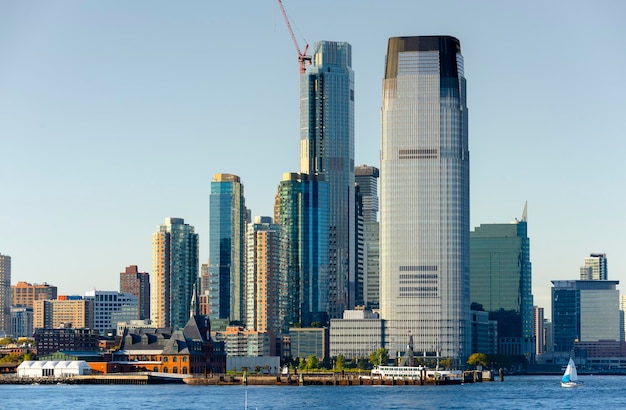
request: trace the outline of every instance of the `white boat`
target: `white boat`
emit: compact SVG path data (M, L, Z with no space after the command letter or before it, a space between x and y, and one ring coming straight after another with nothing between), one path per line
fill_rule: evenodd
M418 380L423 377L426 379L448 379L453 380L462 378L462 371L458 370L432 370L421 366L417 367L405 366L376 366L371 372L371 377L379 377L385 379L407 379Z
M575 387L579 384L578 379L576 367L574 362L572 358L570 358L567 366L561 380L561 387Z

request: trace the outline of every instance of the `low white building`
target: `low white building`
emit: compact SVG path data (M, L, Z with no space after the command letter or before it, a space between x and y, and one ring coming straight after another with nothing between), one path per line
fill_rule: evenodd
M19 377L31 377L35 378L42 377L64 377L80 375L86 375L91 374L91 369L86 361L24 361L17 367L17 373Z

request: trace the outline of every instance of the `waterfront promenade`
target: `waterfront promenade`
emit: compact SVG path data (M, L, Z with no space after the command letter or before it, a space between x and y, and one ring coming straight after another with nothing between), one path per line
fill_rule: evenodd
M126 384L137 385L183 383L190 385L209 385L224 386L231 385L302 386L313 385L336 386L375 385L444 385L483 382L493 380L492 371L464 371L460 377L454 378L443 377L439 378L383 378L375 376L371 376L369 372L359 373L305 373L282 375L217 374L210 377L196 377L188 375L179 375L160 373L91 375L56 377L19 377L15 375L3 375L0 379L0 384Z

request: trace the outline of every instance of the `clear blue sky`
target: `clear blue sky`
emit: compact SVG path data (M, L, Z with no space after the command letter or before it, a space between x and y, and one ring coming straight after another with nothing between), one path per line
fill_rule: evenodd
M275 190L283 172L299 170L299 74L295 51L276 1L28 1L0 1L0 253L12 256L12 281L47 282L58 286L60 294L81 294L91 289L118 290L120 272L130 263L151 272L151 234L166 216L182 217L200 233L201 261L208 259L208 202L210 182L215 173L237 173L243 180L248 208L256 215L271 215ZM378 165L380 139L379 116L384 59L388 37L408 35L454 35L461 41L468 87L471 165L471 224L508 222L519 216L528 200L534 302L549 311L550 279L577 279L584 259L591 252L607 252L610 279L626 282L626 224L623 211L626 200L626 130L626 56L624 52L626 1L382 1L283 0L294 26L311 45L318 40L348 41L352 44L356 95L356 164Z

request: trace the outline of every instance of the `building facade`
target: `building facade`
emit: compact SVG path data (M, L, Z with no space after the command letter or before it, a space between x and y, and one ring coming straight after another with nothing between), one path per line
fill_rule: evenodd
M288 285L284 259L285 253L283 238L280 225L273 223L271 217L264 217L258 216L253 223L248 224L246 246L246 304L246 310L245 325L247 329L255 330L269 335L270 340L274 340L277 335L288 330L285 320L286 316L286 302L285 297L288 290ZM271 355L276 355L273 347L270 351Z
M355 360L361 358L368 358L370 353L374 352L383 346L384 329L383 321L375 314L367 310L349 310L345 311L342 319L332 319L330 323L329 336L330 334L330 357L336 357L341 353L346 359Z
M380 313L386 322L385 343L392 356L402 350L408 334L413 335L415 350L438 351L444 356L459 360L470 355L469 246L469 180L468 117L466 102L466 88L460 44L456 38L447 36L427 36L423 37L399 37L389 39L383 86L383 100L381 114L380 229Z
M137 265L130 265L125 268L125 271L120 273L120 293L129 293L137 298L138 310L138 319L142 320L150 318L150 305L151 301L150 296L150 275L146 272L139 272Z
M31 284L20 280L16 285L11 286L13 297L13 306L33 307L33 301L38 300L50 300L57 299L58 292L56 287L44 282L43 284Z
M380 250L379 231L378 212L379 208L378 187L379 169L372 166L362 165L355 167L355 180L359 188L362 200L363 230L363 267L362 282L363 304L370 309L375 309L379 308L380 289L380 277L379 258Z
M33 337L33 330L34 332L33 323L33 307L15 306L11 308L11 330L10 334L15 338L26 337L30 338Z
M354 223L355 219L354 166L354 74L352 68L351 45L344 42L323 41L314 43L312 65L308 72L301 75L301 105L300 172L314 176L328 183L329 251L328 269L329 313L330 318L340 318L343 311L354 305L356 280Z
M75 328L88 328L93 329L94 325L94 303L90 300L76 299L36 300L33 305L33 325L36 330L40 328L64 328L68 327Z
M87 328L72 328L57 327L53 328L37 328L34 336L37 347L37 356L49 355L59 351L72 352L70 351L93 352L98 350L98 344L99 334L96 330Z
M329 333L329 327L321 327L319 328L289 328L290 348L290 357L295 358L307 358L311 355L315 355L318 359L322 360L330 357L329 352L330 348Z
M260 332L253 330L246 330L242 327L232 326L228 326L225 331L212 332L212 336L216 341L224 343L225 352L227 357L231 357L248 356L252 357L263 356L270 356L270 344L271 342L268 333Z
M544 308L542 307L534 306L533 309L534 326L535 348L535 354L538 355L545 353L545 345L546 341L545 332L545 327Z
M531 360L536 350L534 335L533 298L532 293L532 272L530 258L530 241L527 234L527 208L525 207L521 220L508 223L481 224L470 233L470 301L479 304L489 313L489 319L498 321L499 354L511 356L523 355Z
M166 218L164 224L158 226L152 237L152 247L153 251L152 262L153 266L150 292L151 298L151 319L155 327L169 327L182 328L188 322L194 287L198 276L198 236L194 231L194 227L185 223L183 218Z
M552 324L554 352L569 352L573 350L575 341L586 342L605 340L619 341L621 338L620 331L619 292L616 288L620 281L598 280L554 280L552 290Z
M298 324L307 327L314 322L328 323L329 292L328 259L329 240L328 233L328 183L315 176L296 173L285 173L278 187L274 212L275 222L281 225L286 254L285 258L287 279L286 308L286 322L291 326Z
M226 319L233 323L243 324L244 319L245 263L245 234L246 224L249 219L248 212L245 207L244 188L238 176L230 174L216 174L211 184L210 202L209 275L209 313L210 319Z
M85 300L89 300L93 301L94 311L94 324L93 328L99 331L101 335L105 335L109 332L116 332L118 322L124 322L128 323L132 320L140 320L139 316L138 301L137 297L129 293L122 293L115 291L101 291L95 290L85 292Z
M11 295L11 256L0 254L0 333L7 335L11 333L11 304L12 300Z
M580 267L580 280L608 280L608 272L607 259L606 254L602 253L592 253L589 257L585 258L584 262L584 266Z

